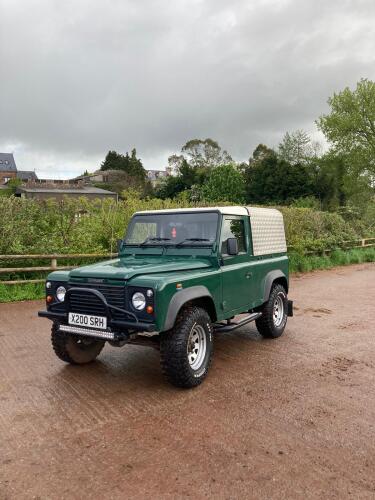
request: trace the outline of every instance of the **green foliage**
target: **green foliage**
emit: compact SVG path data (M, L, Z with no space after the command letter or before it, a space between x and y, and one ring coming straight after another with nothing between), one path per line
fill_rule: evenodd
M190 204L177 201L154 199L139 199L138 193L133 188L123 192L124 200L117 203L111 199L89 201L85 198L78 199L66 198L62 201L48 200L42 202L30 199L16 198L0 198L0 254L74 253L89 253L115 251L117 239L123 237L125 228L134 212L140 210L171 208L180 208Z
M223 151L217 142L209 138L204 140L198 139L194 139L190 140L182 147L180 155L171 155L168 159L168 164L169 168L174 175L166 178L161 184L154 194L161 199L173 198L177 196L181 199L181 193L187 190L193 190L186 198L196 202L201 196L199 187L205 184L206 180L211 174L211 170L215 167L228 163L233 163L231 156L225 151Z
M45 297L45 290L44 283L30 283L19 285L11 285L7 286L0 283L0 302L10 302L26 300L41 299Z
M321 116L317 122L317 124L336 151L349 158L351 165L355 166L357 171L364 172L369 171L375 174L375 82L365 79L361 79L357 84L356 89L353 91L347 87L343 91L336 93L328 100L331 110L329 114Z
M3 197L8 197L14 195L16 192L17 188L21 185L22 185L22 180L17 178L13 178L8 181L8 182L6 186L6 189L0 189L0 197L5 196Z
M262 204L266 203L287 203L299 198L309 196L314 194L314 187L312 174L309 168L305 165L293 165L277 157L276 153L269 149L266 153L263 149L261 155L256 157L249 164L244 173L246 186L246 198L248 203L258 203Z
M206 169L199 167L190 165L184 158L179 162L177 167L177 175L166 177L162 182L156 191L156 197L163 199L173 198L177 196L181 193L187 190L191 190L193 186L203 184L208 174Z
M315 210L319 210L320 208L320 201L316 198L313 196L308 196L304 197L298 198L291 203L290 206L296 208L310 208Z
M282 141L279 145L278 155L280 159L285 161L291 164L291 165L302 164L308 161L313 154L313 150L310 137L304 130L298 130L292 133L287 132L284 136Z
M16 191L18 187L22 185L22 180L18 178L13 178L8 181L7 185L11 193L14 194Z
M111 200L64 199L60 202L52 201L38 202L34 200L13 197L0 199L0 254L100 253L115 252L117 239L122 238L130 219L134 212L141 210L193 207L197 204L189 199L191 191L182 191L179 199L170 200L152 199L140 199L137 190L129 189L123 192L124 200L118 203ZM375 227L369 227L368 234L356 232L355 228L363 230L355 218L346 221L339 215L306 208L281 207L284 217L288 246L292 247L292 261L295 269L304 270L306 252L321 252L328 249L337 249L343 242L375 234ZM43 296L39 285L0 286L0 300L19 300ZM3 275L1 279L28 279L44 277L40 274ZM212 172L218 172L218 183L206 184L222 189L220 168L233 174L231 168L219 167ZM76 261L59 261L59 265L80 265L84 262ZM45 265L47 262L24 261L21 265ZM4 267L13 267L14 261L2 261L0 265ZM344 262L344 257L339 252L335 258L337 263ZM368 253L366 259L370 260L374 257L370 249L365 249ZM373 222L374 204L373 211L369 215L369 221ZM206 206L217 204L216 200L212 202L207 201ZM199 206L205 206L205 202L199 201ZM309 267L313 261L308 257Z
M337 250L326 255L311 255L307 256L296 253L291 253L289 257L290 259L290 272L307 272L320 269L328 269L339 266L369 262L375 262L375 248L369 248L367 249L353 249L344 251L342 250Z
M230 165L222 165L212 169L207 181L202 188L203 197L208 201L218 201L231 202L237 204L242 204L244 201L244 181L242 175L234 166L229 164Z
M334 213L322 212L307 208L278 207L283 214L288 245L296 252L302 254L309 251L320 251L341 246L343 242L357 240L361 235L356 232L352 225L344 221L340 215Z
M139 182L144 183L146 176L146 172L140 159L136 155L136 151L134 148L129 156L128 152L124 155L118 153L114 151L109 151L104 161L101 165L101 171L112 170L118 170L123 172L127 174L128 176L138 180Z
M232 158L227 151L223 151L217 142L209 138L205 139L206 140L196 139L189 140L182 148L182 154L186 157L187 161L191 166L199 168L208 168L232 162Z
M123 192L124 200L117 203L112 200L65 199L59 203L53 200L41 202L19 198L0 198L0 254L75 253L89 253L115 251L117 239L122 237L129 221L135 211L169 208L182 208L196 205L184 195L178 200L140 199L137 191L130 189ZM333 248L344 241L353 240L363 236L370 236L375 233L375 227L369 229L367 234L358 233L354 229L359 226L356 219L346 221L338 214L318 211L308 208L281 207L285 222L288 243L300 251ZM207 189L222 189L224 181L226 192L232 193L231 203L238 202L240 195L239 185L234 182L234 190L227 186L228 180L225 175L240 179L239 173L230 166L215 169L217 172L207 184ZM215 205L220 194L218 190L213 201L207 199L207 204ZM199 205L206 205L200 200Z

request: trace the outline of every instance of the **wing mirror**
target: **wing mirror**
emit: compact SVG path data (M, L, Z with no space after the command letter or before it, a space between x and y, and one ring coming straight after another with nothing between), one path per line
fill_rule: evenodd
M238 255L239 251L238 246L238 242L237 238L228 238L227 241L227 251L228 255Z

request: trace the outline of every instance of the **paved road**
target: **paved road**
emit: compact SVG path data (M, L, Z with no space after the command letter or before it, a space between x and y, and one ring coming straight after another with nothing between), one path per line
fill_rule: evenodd
M203 385L195 390L181 391L166 385L160 373L158 355L154 350L135 346L119 349L106 346L98 361L86 367L67 366L54 356L49 343L49 323L36 317L41 301L0 305L0 499L125 498L261 498L268 499L289 498L375 498L375 331L374 326L375 264L367 264L308 274L293 279L291 295L296 305L296 316L290 320L284 336L277 340L261 340L252 325L216 339L214 362L209 377Z

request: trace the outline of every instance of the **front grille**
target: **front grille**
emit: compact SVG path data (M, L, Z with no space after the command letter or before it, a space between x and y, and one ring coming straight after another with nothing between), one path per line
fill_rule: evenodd
M82 290L77 290L80 288L88 288L97 290L103 294L108 304L124 309L126 309L126 290L125 286L105 285L81 284L71 283L70 287L78 289L69 293L70 312L101 316L106 316L106 309L102 301L92 293ZM116 320L125 320L130 319L129 315L120 311L114 309L110 309L112 318Z

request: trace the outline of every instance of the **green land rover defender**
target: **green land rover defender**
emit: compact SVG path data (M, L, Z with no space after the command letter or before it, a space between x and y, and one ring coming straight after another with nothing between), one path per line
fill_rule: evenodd
M131 219L124 240L119 241L117 258L111 260L66 271L55 271L48 276L46 284L46 311L39 311L39 316L52 320L52 346L57 356L65 362L79 364L91 362L98 356L106 342L117 347L131 344L152 346L160 350L162 370L171 383L180 387L193 387L201 383L206 376L212 359L215 333L232 331L254 320L262 337L276 338L283 334L288 317L293 314L293 303L287 299L289 280L287 251L282 213L274 209L233 206L226 207L183 209L137 212Z

